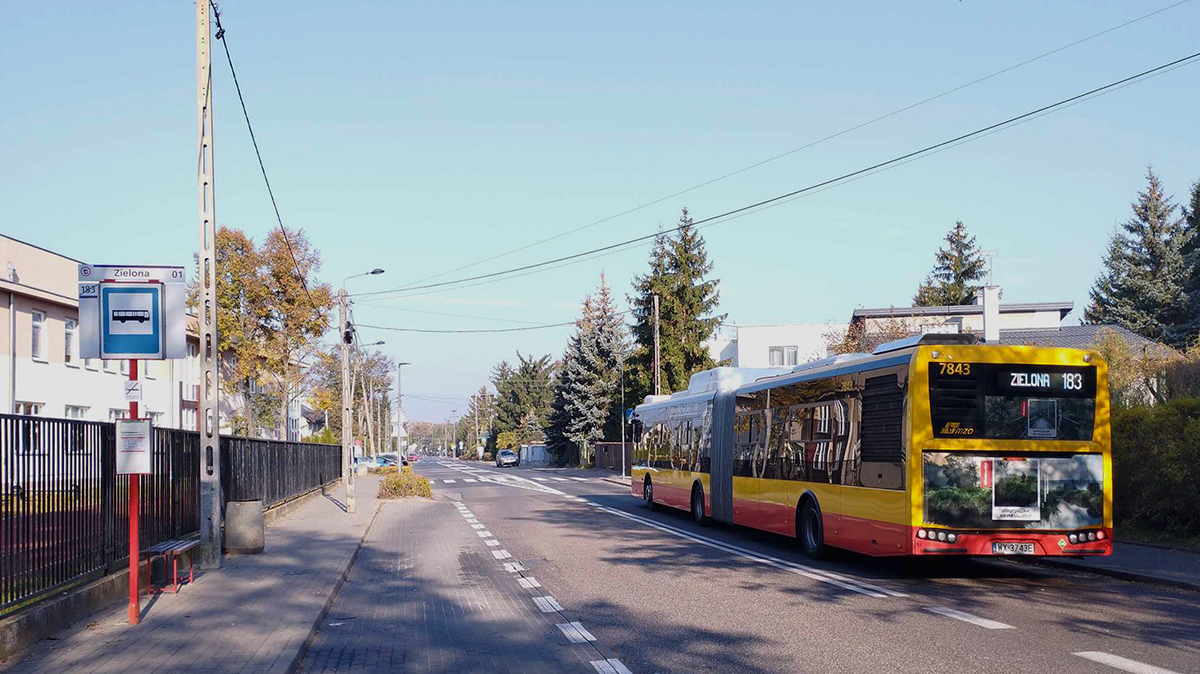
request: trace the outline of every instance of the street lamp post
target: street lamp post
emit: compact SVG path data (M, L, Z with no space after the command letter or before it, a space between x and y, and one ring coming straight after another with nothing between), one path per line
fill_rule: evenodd
M400 448L400 437L403 430L402 395L402 367L406 365L412 365L408 362L399 362L397 365L397 449L399 454ZM406 443L407 450L407 439L405 435Z
M384 273L384 269L376 268L370 271L346 277L343 281L343 288L338 294L339 318L339 326L341 334L342 402L342 465L343 479L346 490L346 501L347 513L354 514L356 509L355 482L353 464L352 413L353 393L350 389L350 354L349 349L354 340L354 329L349 319L349 296L346 290L346 283L351 279L369 275L376 275Z

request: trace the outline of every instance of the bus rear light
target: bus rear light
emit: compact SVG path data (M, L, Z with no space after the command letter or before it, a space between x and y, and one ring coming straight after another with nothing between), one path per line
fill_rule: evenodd
M917 532L917 537L920 539L925 539L927 536L927 532L923 529L918 529Z
M1106 535L1104 531L1100 531L1096 533L1098 541L1099 540L1104 540Z
M1087 536L1088 536L1088 541L1096 541L1097 537L1095 532L1089 532Z
M1071 544L1075 544L1079 542L1079 538L1076 534L1072 533L1073 534L1069 534L1068 539Z
M942 531L944 532L938 532L937 537L938 535L938 541L943 542L947 541L947 536L946 532Z
M953 533L949 533L948 535L947 533L947 541L950 543L954 543L957 541L958 537L957 535Z

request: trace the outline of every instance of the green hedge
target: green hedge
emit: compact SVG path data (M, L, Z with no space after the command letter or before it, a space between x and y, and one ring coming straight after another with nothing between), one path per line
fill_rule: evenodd
M405 466L402 471L387 475L381 483L378 492L378 499L388 499L408 497L417 497L432 498L431 486L427 478L414 474L409 466Z
M1185 537L1200 536L1200 398L1179 398L1158 406L1114 410L1112 418L1113 441L1114 509L1118 526L1129 526Z

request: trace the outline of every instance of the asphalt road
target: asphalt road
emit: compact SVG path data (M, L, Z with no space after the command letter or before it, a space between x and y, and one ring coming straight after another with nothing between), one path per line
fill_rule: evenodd
M845 553L817 563L801 555L791 539L729 526L697 527L684 511L650 511L624 487L597 480L586 471L497 468L490 464L427 460L416 463L416 470L431 480L438 501L461 501L556 599L633 673L770 672L1200 672L1200 594L1002 561L876 559Z

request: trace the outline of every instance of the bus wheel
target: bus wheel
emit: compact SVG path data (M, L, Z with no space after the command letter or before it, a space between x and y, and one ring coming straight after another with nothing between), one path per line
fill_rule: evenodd
M823 541L823 528L822 515L815 499L806 498L801 505L799 522L797 534L804 554L812 559L819 559L825 554L825 545Z
M703 493L700 487L693 487L691 499L691 512L694 520L699 526L707 526L707 518L705 515Z
M648 509L653 510L657 510L657 505L654 500L653 493L653 488L651 480L647 477L644 483L643 494L643 498Z

